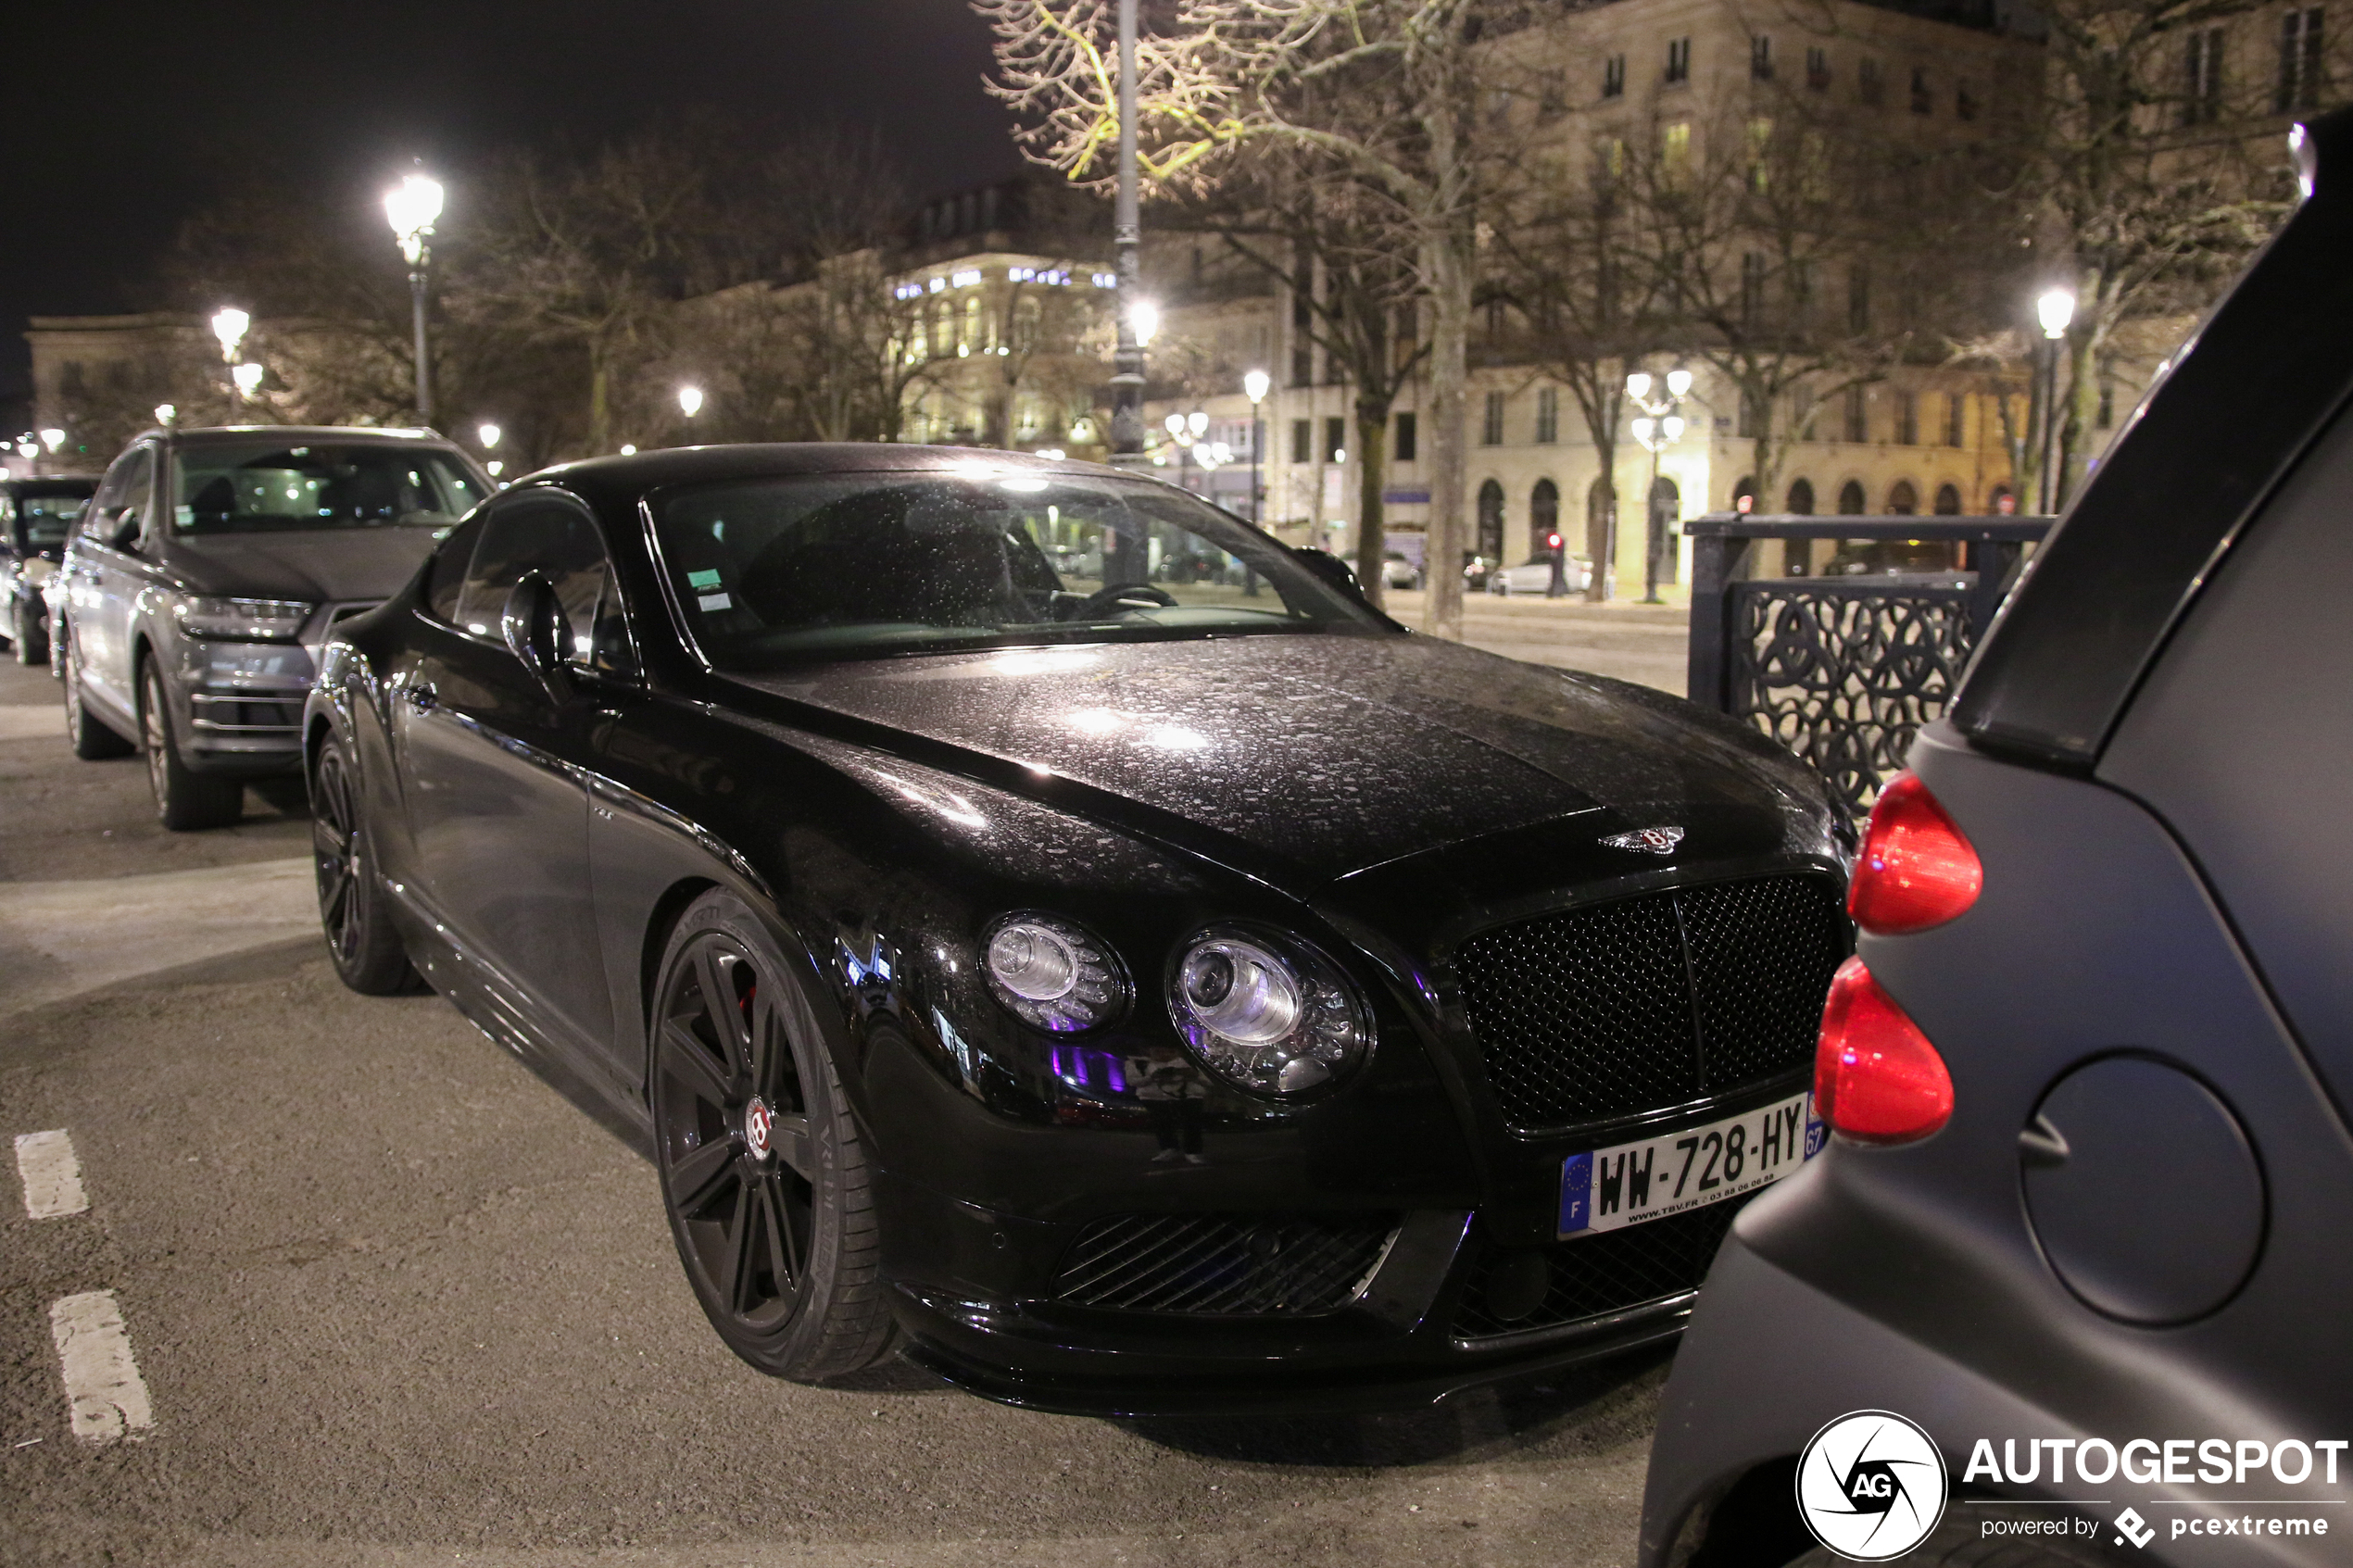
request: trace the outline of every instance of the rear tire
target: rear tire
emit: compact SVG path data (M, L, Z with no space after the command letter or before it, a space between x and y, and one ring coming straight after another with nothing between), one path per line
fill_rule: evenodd
M141 663L141 726L150 782L161 824L170 831L196 831L230 825L241 818L244 790L241 779L195 772L182 759L171 728L171 714L162 677L152 659Z
M87 760L101 760L130 755L137 748L90 712L82 694L78 651L69 639L59 646L57 655L60 667L69 740L75 757Z
M667 943L655 993L649 1062L657 1172L671 1228L690 1287L720 1337L746 1362L772 1375L807 1383L839 1377L874 1364L889 1351L895 1326L884 1301L873 1193L862 1141L807 997L755 913L736 897L714 890L687 908Z
M422 988L396 928L391 897L376 872L371 842L359 802L358 780L339 746L332 738L323 746L310 779L315 876L323 932L337 975L347 987L363 995L396 996Z

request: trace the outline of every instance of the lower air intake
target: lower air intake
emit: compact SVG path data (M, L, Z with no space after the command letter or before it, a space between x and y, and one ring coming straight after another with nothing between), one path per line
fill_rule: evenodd
M1522 1254L1490 1248L1478 1260L1453 1321L1453 1337L1468 1342L1545 1329L1676 1297L1698 1288L1734 1218L1752 1194L1637 1225L1552 1245L1541 1251L1548 1275L1540 1304L1513 1317L1503 1316L1489 1287L1502 1268Z
M1131 1215L1103 1218L1089 1225L1070 1250L1056 1283L1055 1299L1068 1304L1137 1311L1204 1315L1300 1315L1334 1311L1354 1299L1384 1252L1398 1223L1395 1214L1325 1219L1231 1215Z

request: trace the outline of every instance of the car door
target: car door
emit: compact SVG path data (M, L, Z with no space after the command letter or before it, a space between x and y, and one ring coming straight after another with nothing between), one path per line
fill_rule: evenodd
M570 620L580 666L587 665L598 605L610 591L610 569L591 518L570 502L534 495L487 513L447 620L428 612L414 618L410 655L394 673L391 726L402 795L403 859L420 896L469 949L519 993L543 1035L553 1033L601 1055L611 1027L589 880L582 746L586 703L576 685L551 690L504 642L500 624L507 599L525 573L541 572L554 584Z
M153 505L154 447L143 444L123 455L109 470L97 498L87 513L77 542L75 580L69 584L72 636L79 650L78 664L85 693L128 722L135 712L129 632L133 607L148 575L141 552Z

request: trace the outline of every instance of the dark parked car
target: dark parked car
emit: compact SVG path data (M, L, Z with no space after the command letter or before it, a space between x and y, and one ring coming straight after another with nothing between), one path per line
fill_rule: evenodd
M2353 832L2344 807L2353 766L2353 630L2342 600L2353 563L2353 118L2337 115L2297 132L2305 201L2147 398L2018 587L1955 700L1876 809L1852 895L1863 936L1825 1014L1816 1097L1834 1136L1826 1156L1744 1212L1717 1261L1668 1388L1649 1477L1642 1563L1782 1564L1806 1546L1792 1486L1811 1487L1809 1438L1845 1411L1890 1411L1919 1425L1964 1499L1910 1562L2073 1562L2026 1524L2070 1531L2083 1549L2162 1563L2344 1563L2353 1550L2345 1440L2353 1436ZM1890 1506L1891 1477L1832 1455Z
M20 477L0 481L0 634L8 638L18 662L34 666L47 661L49 640L44 586L60 560L68 535L94 491L96 482L87 477Z
M145 750L160 819L173 830L218 826L238 818L245 780L301 771L300 710L316 669L313 656L335 621L374 607L409 579L437 537L491 492L490 483L457 446L430 433L285 427L152 431L137 439L109 468L69 542L62 563L57 656L72 746L85 759Z
M686 1273L717 1332L752 1365L799 1379L849 1373L886 1351L898 1323L918 1361L987 1396L1059 1409L1125 1411L1394 1404L1662 1339L1680 1329L1705 1260L1740 1199L1806 1157L1805 1078L1822 994L1843 951L1844 817L1818 780L1767 741L1660 694L1415 637L1365 606L1331 557L1312 563L1176 488L1081 465L907 446L738 446L595 459L519 483L448 537L407 591L335 630L307 718L323 917L339 972L363 992L398 989L413 964L473 1020L650 1148ZM1215 565L1157 583L1171 558Z

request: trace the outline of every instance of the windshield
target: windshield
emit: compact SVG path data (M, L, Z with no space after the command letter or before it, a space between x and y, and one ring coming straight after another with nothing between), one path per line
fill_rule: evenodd
M734 483L673 493L659 505L657 528L678 597L706 654L720 669L756 670L802 660L1011 642L1118 636L1158 637L1380 629L1370 611L1302 568L1281 546L1183 494L1159 485L1091 476L1015 474L807 476Z
M485 497L476 480L453 457L428 449L374 445L288 446L258 444L247 445L203 445L181 449L174 458L179 533L215 533L416 524L446 524L467 513Z
M59 555L75 521L88 504L87 495L20 495L16 501L17 530L20 549L54 558Z

